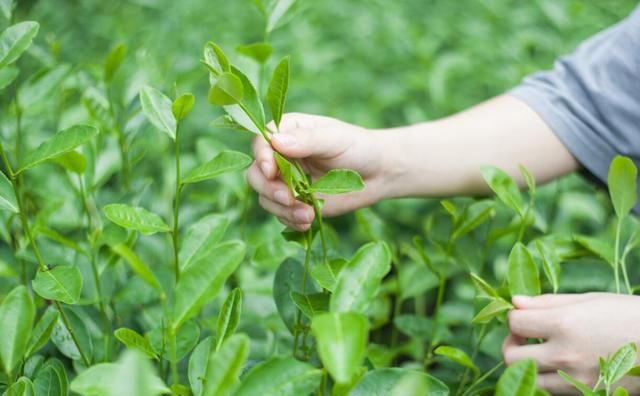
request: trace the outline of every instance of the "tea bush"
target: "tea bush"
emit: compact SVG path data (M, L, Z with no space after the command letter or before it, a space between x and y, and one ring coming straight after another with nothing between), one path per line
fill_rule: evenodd
M499 169L485 166L481 172L496 197L389 201L338 219L321 219L319 194L338 194L362 189L364 183L356 172L339 168L311 181L298 163L277 154L280 173L298 199L313 206L318 220L305 234L287 230L259 208L241 173L251 162L249 143L255 137L267 140L277 131L284 110L326 113L367 126L380 127L435 118L466 107L515 85L526 73L545 67L585 37L623 17L635 4L632 0L515 2L381 1L168 1L136 0L65 2L0 0L2 19L0 41L0 152L2 159L0 188L0 390L6 395L406 395L547 394L535 388L536 366L525 360L504 369L500 352L511 295L602 290L634 294L640 275L634 267L640 242L637 220L629 214L636 201L636 168L631 160L618 156L611 165L608 192L574 175L542 187L522 168L528 189L521 193L511 178ZM610 394L621 377L635 373L636 345L630 344L601 360L600 393ZM597 392L561 372L583 395Z

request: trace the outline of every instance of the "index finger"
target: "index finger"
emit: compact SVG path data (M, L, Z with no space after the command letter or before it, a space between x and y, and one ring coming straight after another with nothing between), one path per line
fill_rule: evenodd
M253 150L256 161L260 169L264 175L268 179L275 179L277 175L277 167L274 155L274 151L268 143L260 136L253 139Z

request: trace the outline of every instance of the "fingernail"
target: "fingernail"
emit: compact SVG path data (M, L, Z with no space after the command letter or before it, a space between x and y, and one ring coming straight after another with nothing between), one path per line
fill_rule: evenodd
M280 190L279 190L274 193L274 197L275 201L283 205L288 206L290 203L289 196L286 191Z
M291 147L295 145L296 144L296 140L294 136L287 134L278 134L273 137L273 138L279 145L287 147Z
M271 177L272 173L272 166L269 162L265 161L262 161L260 165L260 167L264 175L268 177Z
M304 209L296 209L294 212L294 217L298 222L303 223L309 223L311 222L311 218L309 213L308 210Z

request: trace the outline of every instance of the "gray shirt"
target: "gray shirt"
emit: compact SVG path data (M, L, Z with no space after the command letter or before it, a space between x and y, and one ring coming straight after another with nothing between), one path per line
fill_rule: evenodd
M573 54L560 58L555 64L553 70L534 74L526 78L521 85L508 93L525 102L541 116L576 159L599 180L606 183L610 163L617 153L629 157L640 166L640 7L637 7L629 17L582 43ZM634 209L640 212L640 204Z

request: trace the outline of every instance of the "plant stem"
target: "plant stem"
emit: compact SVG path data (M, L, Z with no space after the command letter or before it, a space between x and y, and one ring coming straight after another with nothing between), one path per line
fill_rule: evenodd
M433 316L433 332L427 348L427 356L425 364L427 368L431 363L433 357L433 353L432 349L435 344L436 336L438 333L440 314L440 308L443 301L445 289L446 289L446 274L448 270L449 260L453 246L452 239L450 239L445 250L444 265L443 270L438 272L439 284Z
M172 378L174 384L180 384L179 374L177 366L177 339L176 331L173 326L169 326L169 337L170 359Z
M622 222L621 219L618 219L616 230L615 240L614 255L614 274L616 289L616 293L620 293L619 270L620 263L619 262L619 254L620 242L621 226Z
M306 287L307 275L310 263L311 255L312 231L310 228L306 233L306 246L305 259L300 289L301 294L306 295L305 292ZM303 325L302 320L302 312L298 309L296 313L296 319L294 325L294 337L293 356L296 357L298 349L299 339L300 333L300 329Z
M0 142L0 156L8 174L13 187L15 197L18 205L19 215L23 229L26 234L38 263L40 271L48 271L49 269L46 265L42 257L28 222L27 216L24 207L18 188L17 178L13 171L1 141ZM87 357L83 353L76 335L67 318L59 302L54 300L54 303L60 314L64 324L81 356L86 366L89 366L90 363Z
M499 363L488 371L483 375L473 382L469 387L464 393L463 396L468 396L472 395L471 391L478 385L488 378L491 375L501 367L504 365L504 362L499 362Z
M122 165L122 179L125 191L129 191L130 179L130 167L128 155L128 148L123 129L120 124L120 122L115 113L115 104L111 90L111 86L105 81L105 90L107 94L107 98L109 103L109 111L114 124L115 131L117 135Z
M475 343L473 351L471 356L471 360L474 361L479 351L479 349L487 333L487 324L482 324L480 331L480 335L479 335L476 343ZM470 370L469 368L465 368L465 370L463 374L460 382L460 386L456 394L460 394L464 388L464 386L466 383L468 375Z
M174 212L172 236L174 255L174 271L176 284L179 280L180 276L179 253L179 216L180 198L182 186L180 164L180 135L179 131L180 127L180 123L178 123L176 128L175 151L175 161L176 183L176 188L174 202Z
M621 267L626 289L629 294L633 294L632 288L631 288L628 276L626 265L626 260L622 259L621 261L620 249L620 245L622 222L623 219L618 219L617 223L616 232L614 260L615 261L614 268L616 269L619 267ZM616 280L617 292L619 293L618 277L616 274Z

